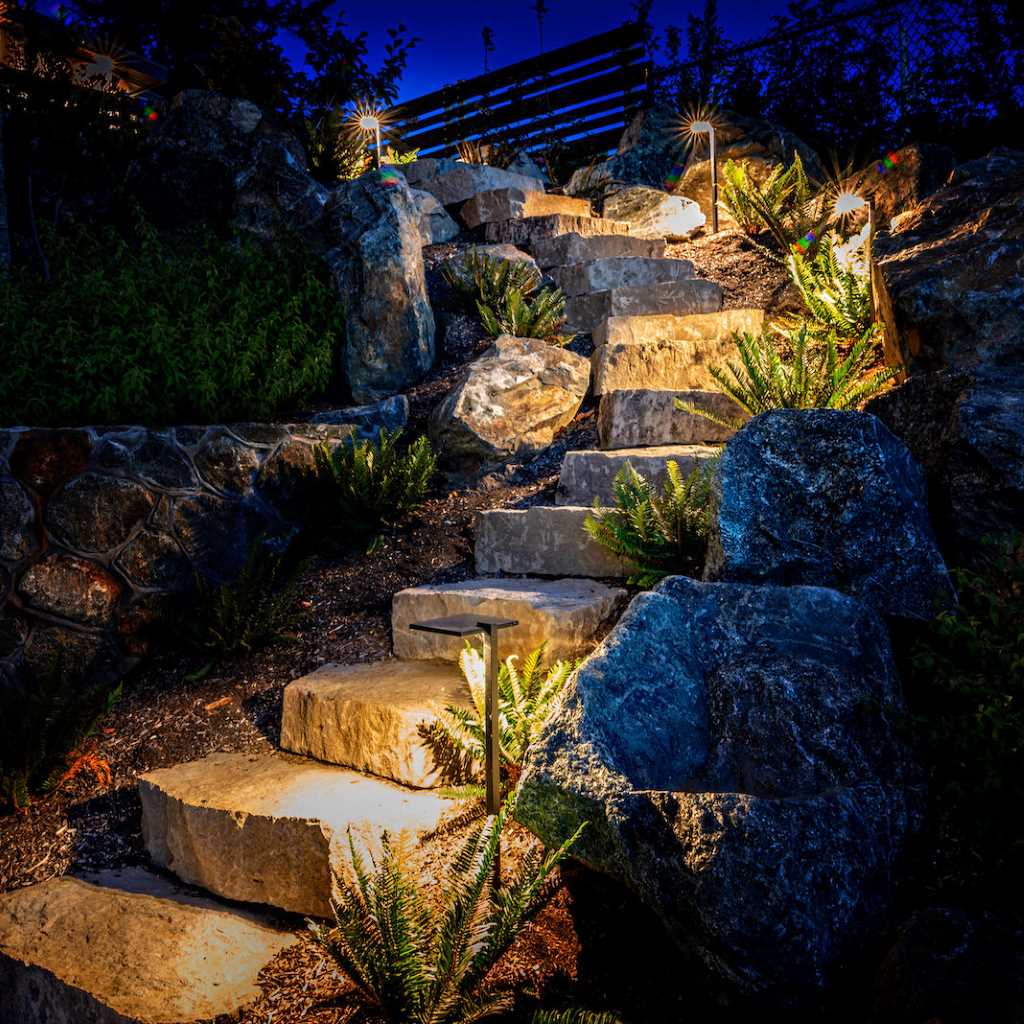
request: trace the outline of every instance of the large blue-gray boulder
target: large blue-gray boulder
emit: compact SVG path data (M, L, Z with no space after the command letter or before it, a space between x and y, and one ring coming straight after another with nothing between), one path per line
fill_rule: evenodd
M920 811L916 775L895 725L903 705L885 624L865 603L825 588L711 584L674 576L634 600L624 617L568 685L563 700L528 753L517 816L548 844L558 843L588 821L573 856L629 886L661 919L680 946L695 950L714 972L740 991L780 1004L800 1002L827 985L831 969L878 925L888 906L897 856Z
M705 577L711 580L825 586L859 597L883 614L924 620L955 603L954 591L929 520L924 475L908 450L876 417L859 411L817 410L776 410L754 418L726 444L713 489L713 511Z

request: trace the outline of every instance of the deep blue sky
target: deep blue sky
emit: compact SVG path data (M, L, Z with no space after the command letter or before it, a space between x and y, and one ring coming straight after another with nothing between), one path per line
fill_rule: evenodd
M423 40L412 53L400 96L407 100L458 80L483 73L481 28L488 24L495 33L495 50L490 59L491 69L535 55L538 51L537 23L531 0L500 0L496 3L479 0L350 0L339 4L350 29L367 31L372 61L379 63L387 27L402 23ZM629 0L546 0L549 10L544 22L544 49L551 49L615 27L630 16ZM738 41L756 38L767 30L771 16L785 12L786 0L719 0L720 19L730 39ZM703 11L703 0L655 0L651 19L660 31L669 23L685 27L687 15Z

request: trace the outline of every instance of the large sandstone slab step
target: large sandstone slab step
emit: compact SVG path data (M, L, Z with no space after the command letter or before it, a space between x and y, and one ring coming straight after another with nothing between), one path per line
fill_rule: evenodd
M284 690L280 744L286 750L418 788L443 785L447 781L427 738L441 711L448 705L470 706L469 692L457 667L389 659L365 664L346 665L328 664L290 683Z
M555 283L568 297L620 288L628 288L658 284L693 278L693 262L680 259L626 256L590 260L551 268L549 272Z
M700 466L716 458L719 453L719 448L697 445L671 445L610 451L567 451L562 465L556 500L561 505L591 505L596 501L603 506L614 505L614 483L616 475L628 464L660 490L667 476L667 461L675 461L684 477Z
M170 881L138 868L81 878L56 878L0 896L0 1020L7 1024L185 1024L216 1019L233 1019L259 996L258 975L270 960L297 940L295 935L269 926L255 914L192 895Z
M546 641L546 654L551 659L574 657L587 652L611 626L627 601L627 591L592 580L570 579L475 579L450 584L428 585L402 590L394 596L392 610L394 655L403 658L456 660L465 645L461 640L408 629L411 622L438 617L469 613L514 619L519 625L501 632L501 652L524 655Z
M430 193L445 207L463 203L479 193L498 189L513 188L523 192L538 191L543 192L543 184L534 178L495 167L451 161L425 159L406 166L402 171L411 186Z
M612 316L598 325L594 331L595 350L592 359L592 385L595 395L602 395L618 389L714 390L717 386L709 371L711 366L720 365L735 357L734 331L759 330L763 320L763 310L723 310L716 313L702 313L680 316Z
M632 317L652 315L669 315L674 317L717 313L721 310L723 295L721 287L712 281L691 278L674 280L656 284L617 288L568 297L566 304L566 315L569 328L592 334L609 317Z
M597 427L600 446L605 449L625 449L664 445L721 444L730 438L734 431L695 414L678 410L676 400L704 409L724 419L746 419L746 413L728 396L718 391L646 389L621 389L607 392L601 397L597 420Z
M621 234L595 235L585 235L575 232L568 232L553 237L536 239L533 246L534 256L539 266L545 269L604 259L625 257L644 258L663 258L666 246L665 241L640 238Z
M602 218L557 214L542 216L517 218L484 225L484 240L490 243L506 243L531 248L541 240L568 233L584 236L617 235L627 236L629 232L628 225Z
M574 217L588 218L593 215L589 201L565 196L550 194L539 190L527 191L516 188L501 188L476 194L459 209L459 216L465 226L471 229L489 223L540 216L563 215Z
M139 778L143 836L152 861L187 882L229 899L271 905L287 911L321 917L329 916L334 872L346 857L348 831L359 846L375 847L384 831L413 838L436 827L450 803L428 791L412 790L350 771L279 753L217 753L200 760L148 773Z
M584 530L584 521L593 509L587 507L565 506L536 506L526 509L499 509L482 512L477 523L475 549L477 571L487 574L588 577L593 578L630 576L628 567L590 537Z

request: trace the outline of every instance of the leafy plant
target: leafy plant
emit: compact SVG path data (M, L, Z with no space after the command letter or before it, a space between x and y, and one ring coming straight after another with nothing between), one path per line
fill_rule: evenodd
M548 855L530 854L516 878L500 888L494 878L502 832L515 810L515 797L508 799L498 817L488 818L470 835L451 864L439 894L430 891L405 871L402 851L385 833L379 860L366 859L349 835L350 863L337 880L339 895L333 906L335 919L332 927L309 923L315 939L353 982L361 1002L357 1019L385 1024L466 1024L505 1013L513 1006L514 992L488 978L492 968L549 894L553 871L570 850L583 828Z
M455 293L461 305L469 312L474 313L478 311L479 306L492 307L503 305L511 292L530 296L540 284L540 276L534 264L520 260L507 260L487 255L474 248L470 250L458 261L450 262L442 268L442 277Z
M482 325L489 335L496 337L505 334L520 338L540 338L562 345L567 339L558 333L565 322L565 297L559 289L544 289L528 300L520 291L509 291L503 302L494 306L479 304L478 309Z
M669 459L666 464L666 476L661 493L628 462L614 480L614 508L602 509L596 505L583 524L587 533L604 547L637 568L628 582L648 588L667 575L698 572L705 558L709 523L711 468L701 465L684 478L676 462Z
M316 463L322 478L328 485L340 520L345 529L364 535L374 532L382 522L393 523L421 505L436 467L436 460L427 437L421 436L404 450L400 445L402 430L388 431L382 428L377 442L367 440L344 442L332 448L325 442L315 450Z
M68 233L49 232L45 238L51 280L22 267L0 277L0 412L5 424L59 425L118 423L156 424L269 419L324 391L330 382L334 355L344 332L342 310L325 269L305 256L297 242L282 240L272 253L252 239L223 240L205 232L170 243L140 216L130 231L79 226Z
M91 773L100 784L110 784L110 767L92 743L102 719L120 698L122 686L85 686L68 680L56 664L53 669L38 679L0 683L0 808L19 810L28 806L35 794L55 792L80 773Z
M524 762L527 750L540 731L578 663L560 659L548 667L544 661L546 644L542 644L526 656L521 668L517 666L518 656L510 655L500 667L498 676L499 746L502 761L507 773L515 777ZM448 738L478 764L483 764L485 757L485 718L486 664L481 652L468 643L459 660L461 671L469 686L473 704L471 709L449 705L438 719Z
M456 148L459 159L465 163L480 165L487 165L499 168L506 168L512 163L516 155L514 147L500 143L492 143L477 139L458 142Z
M1008 867L1015 877L1024 861L1024 833L1020 825L1024 811L1024 780L1019 769L1024 752L1024 538L1015 537L994 545L993 556L983 568L956 572L960 607L937 617L912 643L906 669L916 738L930 768L932 828L958 845L969 870L981 872L990 880Z
M231 583L214 584L197 572L195 576L196 603L189 611L185 622L193 624L186 631L194 646L222 657L264 646L281 636L294 622L298 578L304 566L301 562L286 570L284 555L269 549L261 538L251 546L239 576Z
M821 342L812 342L810 326L805 321L795 329L776 331L785 348L768 329L756 336L746 333L734 335L740 362L710 367L709 372L723 392L751 416L775 409L807 409L812 408L855 409L884 388L899 372L899 368L877 367L877 334L874 327L855 341L845 356L841 356L834 333L827 333ZM740 417L729 419L692 404L676 400L676 409L701 416L729 429L739 429L745 421Z
M720 193L720 199L723 205L746 233L751 236L758 234L766 223L759 210L765 209L772 220L782 217L787 197L786 169L780 165L774 166L765 181L758 186L748 175L746 161L738 163L730 159L726 161L722 171L723 181Z
M372 162L364 137L352 130L349 116L344 108L336 107L325 112L315 120L306 120L305 125L310 167L315 177L326 184L341 180L351 180L360 176L370 169Z
M416 162L419 157L419 149L413 149L405 152L401 152L388 145L382 157L382 163L388 165L403 166Z
M532 1024L622 1024L621 1020L616 1014L604 1012L595 1012L577 1009L556 1011L544 1010L535 1013L532 1018Z

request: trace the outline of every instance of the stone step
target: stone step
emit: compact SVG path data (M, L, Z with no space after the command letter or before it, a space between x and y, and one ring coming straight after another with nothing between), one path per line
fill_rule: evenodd
M763 310L730 310L713 313L682 315L612 316L597 326L593 332L595 348L592 358L592 386L595 396L619 389L714 390L717 386L708 369L735 358L736 347L731 337L735 331L759 331L763 323Z
M596 235L585 235L575 232L567 232L553 237L537 239L534 243L534 256L540 267L544 269L611 258L627 257L644 258L663 258L666 246L664 239L652 240L620 234Z
M634 288L693 278L693 265L690 261L680 259L624 256L599 259L550 268L549 272L555 283L567 296L575 296L621 288Z
M400 168L411 187L429 192L444 206L454 206L469 200L478 193L507 188L513 188L524 192L535 191L543 192L544 185L535 178L488 165L469 164L448 159L434 159L427 158Z
M670 460L675 461L684 477L699 466L716 458L720 451L716 447L697 445L668 445L610 451L568 451L562 465L556 500L561 505L581 505L592 504L596 501L603 506L614 505L614 479L628 463L660 491L666 476L666 463Z
M618 235L628 236L628 225L602 218L577 216L562 214L541 216L507 220L484 225L484 241L491 243L507 243L531 249L541 240L569 233L585 236Z
M127 1024L138 1020L147 1024L191 1024L202 1021L235 1019L259 997L258 974L279 953L298 941L295 934L273 928L256 914L189 893L171 881L136 868L77 878L64 876L0 896L0 1021L21 1024Z
M643 286L616 288L568 297L566 304L566 315L569 329L592 334L606 320L613 317L633 317L653 315L669 315L677 318L697 314L717 314L721 309L724 295L720 286L709 280L690 278Z
M216 753L200 760L151 772L139 778L143 838L153 862L188 882L231 900L267 904L293 913L329 917L334 873L347 857L349 829L358 846L373 849L383 833L414 838L437 827L451 803L428 791L407 789L348 770L276 752L257 753Z
M598 578L629 576L631 571L623 562L589 537L582 526L593 509L583 506L535 506L527 509L501 509L485 511L479 515L476 532L475 553L477 571L485 574L524 575L556 577L567 576Z
M417 788L428 788L450 783L435 760L428 736L440 713L447 705L470 706L469 691L455 666L389 659L370 663L350 665L328 664L292 682L284 689L280 745L285 750Z
M503 652L525 655L545 641L548 659L569 658L588 652L617 619L628 598L626 591L591 580L571 579L474 579L456 583L420 586L400 591L394 596L392 608L392 627L395 656L402 658L456 660L464 646L463 640L409 630L410 622L451 615L471 613L515 619L520 624L501 632L501 648Z
M540 216L565 215L572 217L589 218L593 215L590 201L565 196L550 194L540 191L526 191L516 188L500 188L478 193L468 200L459 210L459 216L465 226L472 229L485 224Z
M680 411L675 406L676 400L704 408L725 419L746 418L746 413L726 395L718 391L696 390L663 390L646 388L608 391L601 397L597 420L599 443L603 449L627 449L663 445L723 444L735 432L692 413Z

